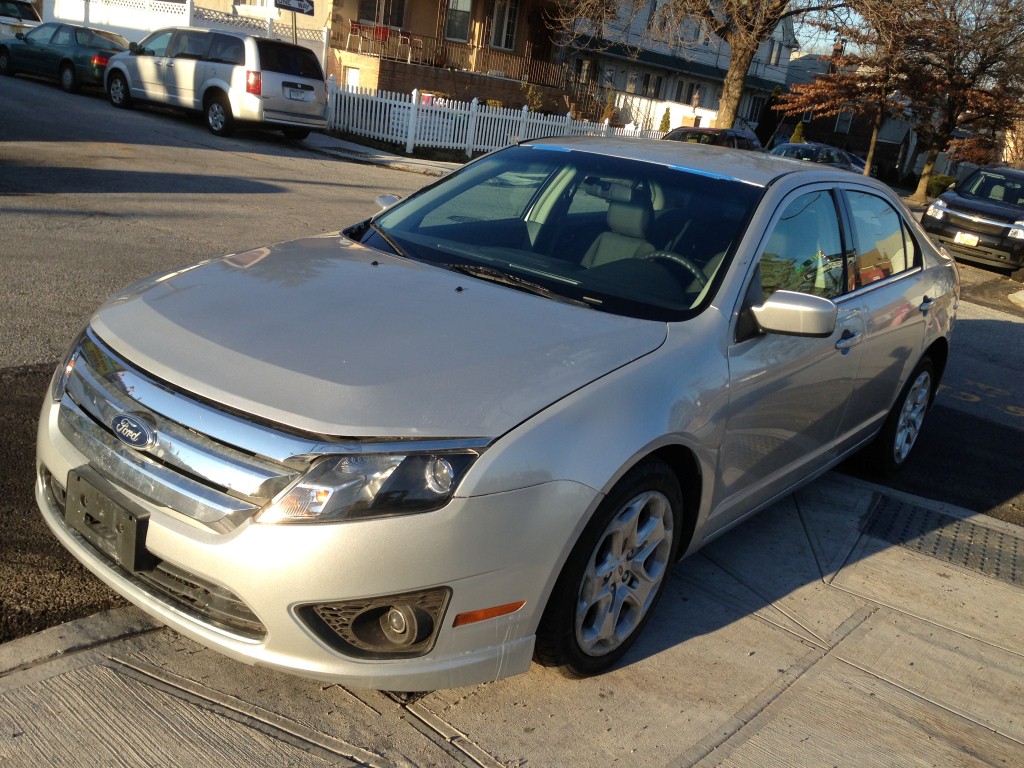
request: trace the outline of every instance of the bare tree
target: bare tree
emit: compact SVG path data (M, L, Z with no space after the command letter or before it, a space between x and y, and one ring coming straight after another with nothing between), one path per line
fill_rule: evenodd
M840 0L619 0L560 0L557 11L550 16L552 26L573 38L586 38L587 45L598 48L614 44L641 45L647 43L664 43L684 56L693 42L687 31L697 28L702 32L712 34L728 44L730 51L729 65L724 78L717 122L720 127L731 127L736 119L743 91L744 80L760 44L770 38L776 27L788 17L831 11L846 5Z

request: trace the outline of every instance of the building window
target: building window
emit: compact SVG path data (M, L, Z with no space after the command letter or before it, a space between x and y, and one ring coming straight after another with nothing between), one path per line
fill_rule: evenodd
M615 79L615 71L614 67L607 67L604 73L604 80L603 85L607 87L614 87Z
M770 42L769 58L768 63L771 65L776 66L780 64L782 47L783 47L781 42L773 39Z
M767 96L751 96L748 101L746 110L744 117L748 122L755 123L759 122L762 110L767 102Z
M802 115L801 119L803 123L810 123L813 119L813 110L806 110Z
M468 41L471 17L472 0L448 0L447 16L445 26L445 38L449 40L464 42Z
M663 78L660 76L649 74L644 74L641 95L655 99L660 98L662 88Z
M720 101L722 93L722 88L717 88L715 94L713 105L712 104L711 109L715 110L719 110Z
M628 74L626 86L626 92L634 94L638 93L638 86L640 81L639 72L630 70Z
M404 26L405 10L405 0L359 0L358 13L360 20L397 28Z
M835 129L835 133L845 134L849 134L852 125L853 113L850 111L842 111L837 117Z
M492 39L491 43L492 47L513 50L515 43L516 24L518 16L519 0L495 0L494 4L493 17Z

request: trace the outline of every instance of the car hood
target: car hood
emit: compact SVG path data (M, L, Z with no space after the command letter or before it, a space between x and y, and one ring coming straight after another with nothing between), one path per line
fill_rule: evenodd
M1006 203L985 199L963 196L952 190L941 194L940 199L950 208L957 211L963 211L984 216L989 218L1011 222L1024 218L1024 208Z
M143 281L112 298L92 317L92 327L110 346L149 374L208 400L299 430L346 437L496 437L573 391L659 347L667 336L665 323L621 317L548 299L372 250L335 234L302 240L216 259Z

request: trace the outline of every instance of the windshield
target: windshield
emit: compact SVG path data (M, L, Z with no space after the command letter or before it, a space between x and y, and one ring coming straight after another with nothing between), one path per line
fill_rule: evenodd
M686 318L706 305L763 189L738 181L679 168L542 145L524 145L492 154L380 215L363 237L363 243L541 295L628 316L665 320Z
M1024 184L1021 179L1012 178L1005 174L990 170L979 170L974 173L961 185L957 185L957 192L967 196L1015 205L1021 205L1024 200Z

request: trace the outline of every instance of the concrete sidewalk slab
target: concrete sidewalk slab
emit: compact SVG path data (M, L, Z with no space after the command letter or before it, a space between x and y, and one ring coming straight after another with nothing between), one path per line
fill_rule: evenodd
M374 149L342 139L330 133L311 133L303 142L303 146L314 151L354 162L378 166L435 177L444 176L461 167L462 163L427 160L401 154L398 145L394 153Z
M908 538L897 543L874 536L877 515L893 511L894 503L927 504L831 473L723 537L677 568L653 620L622 666L600 677L572 681L545 667L493 684L431 693L411 702L380 692L326 685L236 663L151 623L131 608L105 614L0 647L0 764L5 766L65 765L467 765L488 766L641 764L767 766L1020 765L1024 763L1024 596L1021 586L922 552ZM1021 529L940 505L941 517L984 526L1015 546Z

